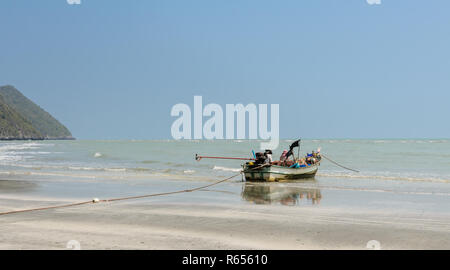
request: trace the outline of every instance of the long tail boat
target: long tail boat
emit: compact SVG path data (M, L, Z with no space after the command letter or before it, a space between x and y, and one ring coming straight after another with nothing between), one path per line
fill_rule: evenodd
M246 181L266 181L268 182L284 180L289 180L307 178L313 178L318 170L321 158L319 149L317 153L308 154L307 161L300 165L298 154L296 159L294 157L294 148L298 147L298 153L300 152L300 139L292 143L289 148L289 151L285 151L286 155L285 160L273 162L267 160L267 153L258 153L254 154L254 158L244 158L222 157L200 156L196 155L196 160L198 161L203 158L221 159L250 160L242 165L244 177ZM293 156L293 160L289 161L289 156ZM267 150L271 154L271 150Z

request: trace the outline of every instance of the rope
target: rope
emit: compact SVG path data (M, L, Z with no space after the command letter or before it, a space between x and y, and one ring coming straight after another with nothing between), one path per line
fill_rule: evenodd
M63 208L68 207L82 205L86 204L93 203L93 201L85 201L83 202L76 203L61 205L53 206L38 208L30 209L18 210L5 212L1 212L0 215L6 215L10 214L27 212L43 210L59 208Z
M322 154L320 155L323 157L334 164L345 169L359 173L360 171L346 167L336 162Z
M144 195L138 196L134 196L118 198L107 199L105 200L101 200L101 202L109 202L125 200L142 198L159 196L175 194L187 192L193 192L199 190L216 185L231 179L241 174L241 172L239 172L239 173L225 179L218 181L214 183L199 187L185 190L182 190L170 192L161 193Z
M60 205L29 209L9 211L7 212L0 212L0 216L4 215L20 213L27 212L38 211L51 209L71 207L76 206L94 203L105 202L110 202L126 200L143 198L150 197L162 196L167 195L176 194L188 192L192 192L207 188L221 183L229 180L241 174L244 171L240 171L239 173L219 181L206 185L195 188L170 192L158 193L145 195L125 197L106 199L102 200L98 200L94 199L95 200L86 201L75 203ZM266 163L257 167L249 169L252 170L266 166Z

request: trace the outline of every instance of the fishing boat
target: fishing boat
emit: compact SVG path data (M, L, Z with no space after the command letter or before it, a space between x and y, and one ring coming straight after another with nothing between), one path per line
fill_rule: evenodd
M246 160L250 160L242 165L242 171L246 181L260 181L271 182L276 181L309 178L313 178L317 172L320 165L321 156L319 148L317 152L313 152L302 159L299 158L300 150L300 139L293 142L289 147L289 151L285 150L282 155L283 159L279 161L272 162L272 157L271 159L272 151L267 149L266 152L253 153L253 158L216 157L204 156L200 156L196 155L196 160L199 160L203 158L224 159ZM297 158L294 157L294 149L298 147ZM293 160L288 159L292 156Z
M301 140L300 139L293 142L289 147L289 151L285 150L281 156L279 161L272 161L272 151L267 148L266 152L253 153L253 158L236 157L206 156L195 155L195 159L199 161L204 158L213 159L240 160L248 161L242 165L242 170L241 172L244 176L246 181L253 182L259 181L268 182L287 180L303 179L314 178L319 168L322 158L322 157L334 164L342 168L358 173L359 171L342 165L320 153L320 148L308 154L303 158L300 158L300 144ZM294 149L298 147L297 158L294 157ZM293 160L288 160L291 155Z
M318 170L320 163L313 164L298 168L292 168L284 166L272 165L268 164L260 166L261 165L252 164L250 161L242 165L245 178L246 181L266 181L270 182L284 180L288 180L308 178L313 178Z

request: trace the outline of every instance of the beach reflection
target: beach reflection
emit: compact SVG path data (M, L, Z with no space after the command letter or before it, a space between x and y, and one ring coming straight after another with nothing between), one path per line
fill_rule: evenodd
M312 205L318 205L322 199L322 195L319 188L311 187L301 187L290 185L285 185L281 183L254 183L246 182L243 186L241 195L244 200L257 204L270 204L293 205L303 205L307 204Z

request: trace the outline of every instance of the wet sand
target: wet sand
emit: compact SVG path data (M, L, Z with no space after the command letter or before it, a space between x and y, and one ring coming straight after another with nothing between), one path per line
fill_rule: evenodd
M138 200L95 204L66 208L0 216L0 249L65 249L68 241L77 240L83 249L366 249L367 241L376 240L381 244L381 249L450 249L450 216L434 214L400 214L395 212L377 211L358 211L335 208L295 207L272 205L239 204L170 202L170 198L164 201L152 200ZM66 202L59 201L4 198L0 197L0 211L41 206Z

